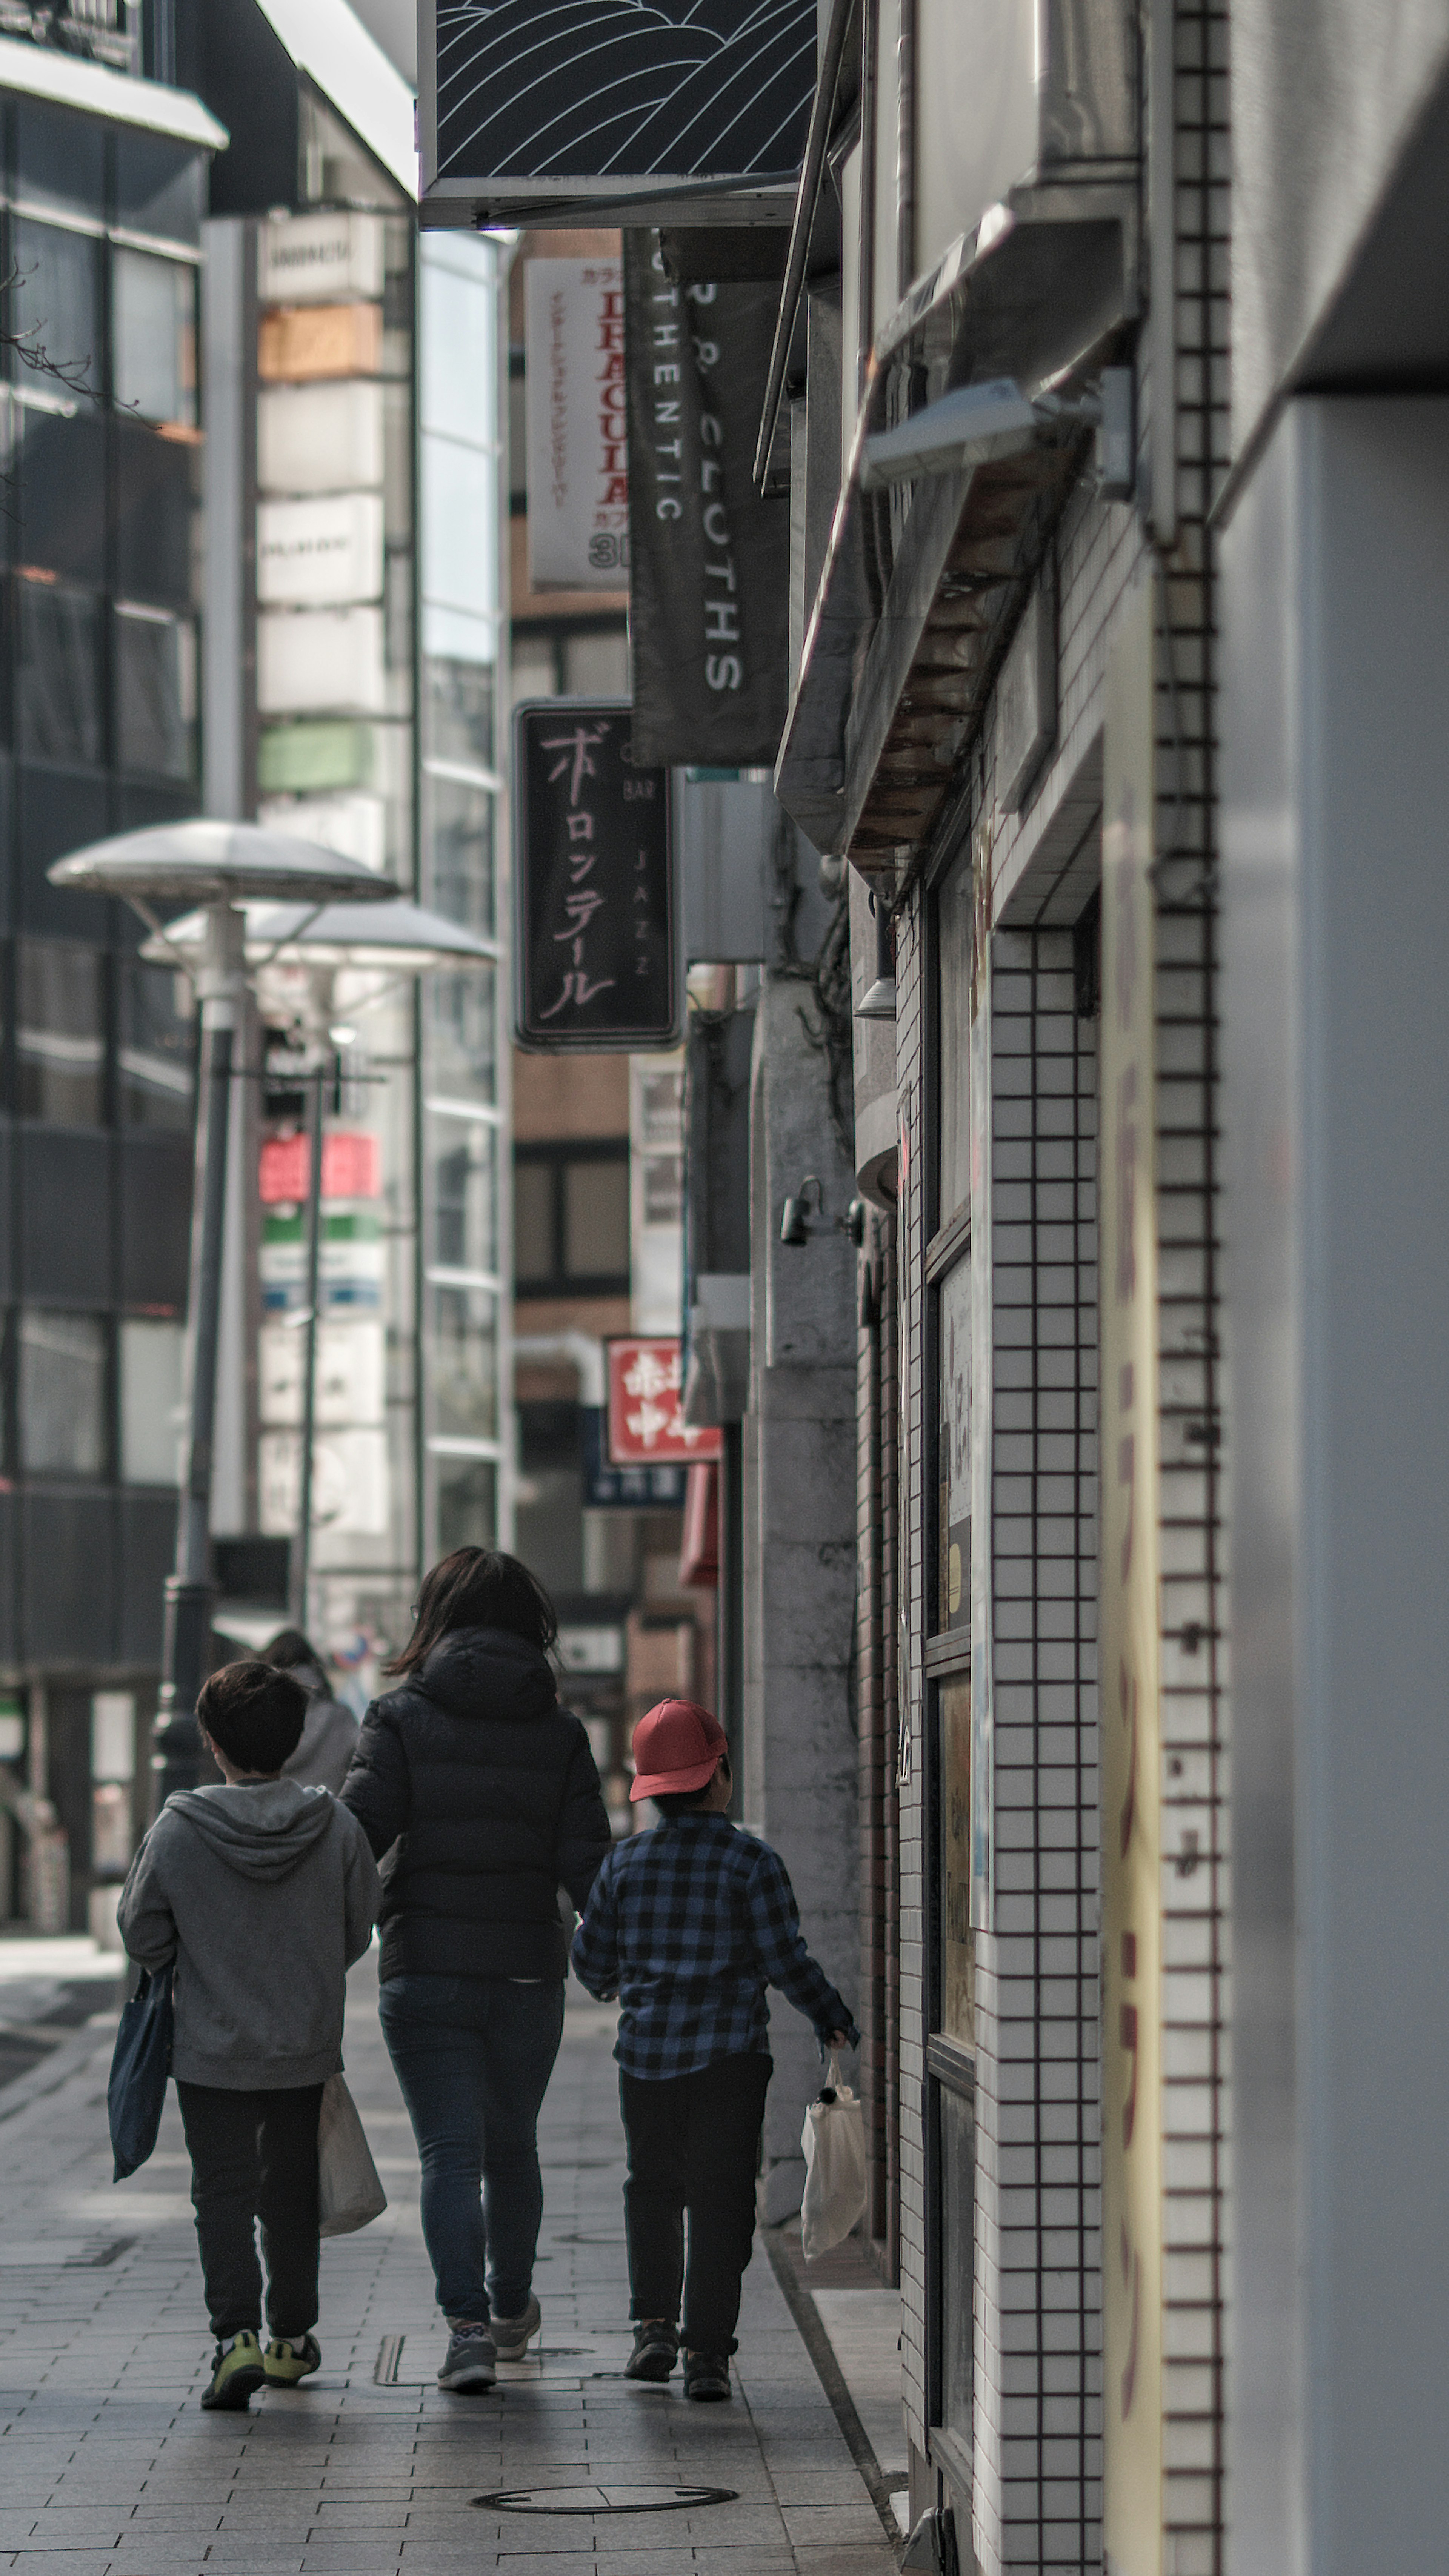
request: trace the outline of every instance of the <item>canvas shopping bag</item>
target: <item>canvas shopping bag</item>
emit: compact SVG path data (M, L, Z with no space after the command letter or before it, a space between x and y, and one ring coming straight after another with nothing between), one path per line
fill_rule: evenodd
M808 2106L802 2131L806 2176L801 2216L803 2252L808 2263L848 2236L866 2206L866 2164L862 2106L852 2090L840 2083L837 2055L832 2051L826 2084L816 2101Z
M324 2084L318 2129L320 2235L326 2237L355 2232L386 2210L386 2197L369 2150L360 2118L342 2074L334 2073Z

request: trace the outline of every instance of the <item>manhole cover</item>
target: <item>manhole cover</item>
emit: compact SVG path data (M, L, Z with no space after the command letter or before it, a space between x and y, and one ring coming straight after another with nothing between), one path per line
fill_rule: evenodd
M562 2379L576 2385L585 2378L616 2377L623 2373L596 2367L608 2359L611 2346L602 2341L580 2346L549 2344L531 2347L522 2362L499 2362L499 2388L546 2385ZM406 2334L396 2333L383 2336L372 2375L378 2386L428 2387L435 2383L437 2363L445 2347L438 2339L436 2355L430 2361L428 2340L417 2337L418 2353L404 2358Z
M590 2517L614 2514L696 2510L738 2500L737 2492L714 2486L684 2487L644 2484L579 2484L494 2491L470 2499L477 2508L521 2514Z

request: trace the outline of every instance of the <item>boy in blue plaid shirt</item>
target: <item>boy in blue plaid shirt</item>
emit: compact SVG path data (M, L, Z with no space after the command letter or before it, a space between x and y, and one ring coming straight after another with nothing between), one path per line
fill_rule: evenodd
M626 2373L637 2380L667 2381L679 2351L682 2290L685 2396L697 2400L728 2399L742 2278L752 2245L759 2140L769 2077L767 1985L776 1985L811 2023L824 2045L858 2045L859 2035L844 2002L805 1947L788 1874L770 1847L733 1826L725 1814L732 1782L725 1737L711 1713L689 1701L667 1700L646 1714L635 1731L632 1800L654 1799L661 1824L616 1845L602 1864L571 1950L574 1969L589 1993L621 2001L617 2055L628 2156L625 2207L635 2345Z

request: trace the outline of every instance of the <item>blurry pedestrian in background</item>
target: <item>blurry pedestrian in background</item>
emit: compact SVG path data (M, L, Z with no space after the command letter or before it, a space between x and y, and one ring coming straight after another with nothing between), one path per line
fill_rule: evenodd
M321 1656L299 1630L285 1627L264 1650L263 1660L279 1670L289 1672L308 1694L307 1710L298 1747L282 1768L285 1776L305 1785L325 1787L335 1794L340 1792L358 1743L359 1725L351 1711L332 1694Z
M560 1706L548 1653L558 1629L546 1591L518 1559L469 1545L448 1555L422 1582L409 1643L387 1668L399 1686L370 1705L344 1795L382 1865L380 2019L420 2148L424 2236L451 2337L438 2385L460 2393L493 2387L497 2359L520 2360L542 2319L531 2281L543 2203L535 2124L561 2040L568 1944L557 1901L560 1885L582 1910L612 1836L584 1724Z

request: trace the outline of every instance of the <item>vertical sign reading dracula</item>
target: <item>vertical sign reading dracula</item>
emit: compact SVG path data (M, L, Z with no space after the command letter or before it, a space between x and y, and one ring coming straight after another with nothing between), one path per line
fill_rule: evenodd
M1108 668L1105 742L1100 1079L1101 1608L1100 1683L1102 1890L1104 2549L1108 2576L1160 2576L1162 2561L1162 2164L1160 2033L1160 1771L1157 1503L1158 1342L1154 1125L1154 653L1153 592L1145 583L1132 602Z
M628 586L628 498L623 283L620 261L531 259L525 266L527 528L531 587L618 591Z

